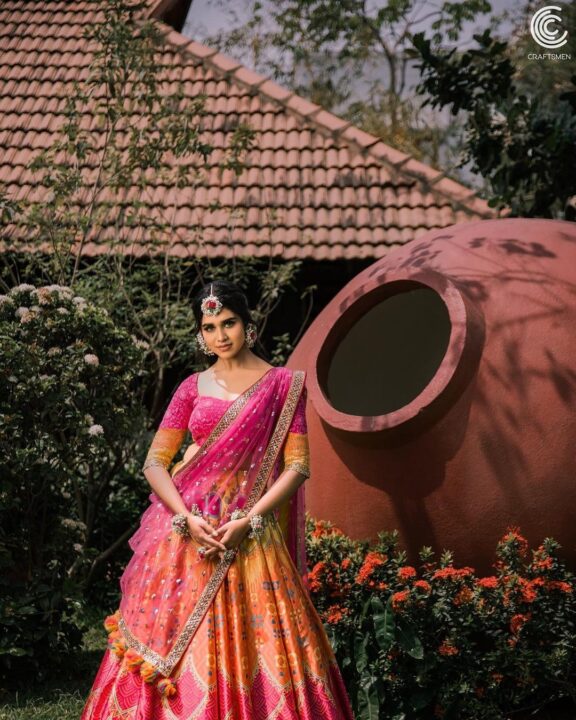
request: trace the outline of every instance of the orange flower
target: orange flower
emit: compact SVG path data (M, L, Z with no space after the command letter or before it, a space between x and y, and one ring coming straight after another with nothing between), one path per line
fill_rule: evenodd
M391 599L392 609L398 613L403 607L405 603L409 600L410 594L410 590L404 590L393 594Z
M452 644L448 640L444 640L442 644L439 647L438 651L440 655L447 656L452 656L458 654L459 652L458 648Z
M456 595L453 600L453 604L457 606L462 604L471 602L473 598L473 591L467 587L463 587Z
M320 577L326 566L326 562L322 561L318 561L314 566L308 574L309 589L313 592L319 592L322 588L322 582Z
M333 605L328 608L325 614L326 619L329 624L338 624L349 612L348 608L344 608L338 605Z
M553 568L553 559L549 556L541 559L535 560L532 564L533 568L538 571L542 572Z
M511 632L515 635L517 635L525 624L531 619L531 612L526 614L516 614L511 618L510 625Z
M565 593L572 593L573 589L571 585L568 582L555 580L549 580L546 585L547 588L553 590L559 590Z
M351 564L351 559L347 557L342 561L341 566L344 569L348 569L348 568Z
M453 580L462 579L471 575L474 573L474 568L469 567L455 568L450 566L436 570L432 576L432 579L444 579Z
M410 566L405 566L398 569L398 579L403 582L407 582L415 577L417 573L414 567Z
M369 552L366 556L362 565L356 577L356 582L359 584L366 584L371 578L372 574L376 568L385 564L387 557L381 553L375 552Z
M430 592L431 590L431 586L427 581L423 580L418 580L414 582L414 588L416 588L423 591L424 592Z
M537 598L537 593L532 582L523 578L519 578L518 581L520 587L522 599L524 602L529 603L534 602Z
M480 578L476 580L476 585L483 588L488 589L494 589L498 586L498 581L497 577L493 576L489 576L487 577Z
M323 520L316 521L314 530L311 533L312 536L316 538L325 536L330 535L343 535L342 531L338 528L332 525L329 521Z
M525 556L528 551L528 543L526 539L521 535L518 527L510 527L502 538L502 542L507 543L513 542L517 544L518 551L521 556Z
M308 579L309 591L314 592L327 591L331 597L336 598L344 596L344 587L341 582L339 574L340 567L339 563L324 561L318 561L308 574Z

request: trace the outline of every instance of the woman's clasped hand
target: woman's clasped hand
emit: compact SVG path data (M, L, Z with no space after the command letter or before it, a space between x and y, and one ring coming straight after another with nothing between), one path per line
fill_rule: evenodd
M250 524L248 518L244 517L226 522L215 530L205 519L197 515L191 513L187 515L188 526L191 538L202 545L207 547L204 557L209 559L218 556L219 559L222 553L228 549L237 547L242 541L249 530Z

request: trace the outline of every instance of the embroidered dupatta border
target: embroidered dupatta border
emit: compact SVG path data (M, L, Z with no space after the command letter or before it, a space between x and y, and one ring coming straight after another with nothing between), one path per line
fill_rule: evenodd
M123 617L119 617L118 623L128 646L133 648L148 662L155 666L162 675L169 676L183 654L214 598L238 550L238 546L227 551L213 572L176 642L166 657L163 657L135 638L129 630ZM304 372L297 370L293 374L285 402L265 453L254 486L245 506L247 512L256 504L273 468L283 441L290 426L304 383ZM226 412L205 443L212 439L211 444L216 440L221 432L229 427L249 398L259 388L260 380L236 400L244 400L236 406L236 401ZM201 450L189 461L192 463Z

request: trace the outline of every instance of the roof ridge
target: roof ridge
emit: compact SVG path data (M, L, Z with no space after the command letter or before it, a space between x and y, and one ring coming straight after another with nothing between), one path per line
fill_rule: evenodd
M466 210L494 218L494 210L490 208L487 202L479 197L474 190L447 176L447 172L436 169L408 154L398 150L387 144L382 139L363 130L314 103L283 87L268 77L251 70L240 62L222 53L218 50L186 37L158 19L151 18L161 26L162 33L166 40L180 51L185 51L198 60L209 65L224 77L233 78L241 84L256 91L265 97L284 106L288 111L299 118L313 123L336 139L356 146L362 152L367 152L380 162L390 165L397 172L419 180L424 183L433 191L445 196L458 205L464 206Z

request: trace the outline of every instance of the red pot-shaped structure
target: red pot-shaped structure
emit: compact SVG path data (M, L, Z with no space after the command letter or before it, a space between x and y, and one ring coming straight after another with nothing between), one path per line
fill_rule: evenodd
M375 538L378 531L397 529L412 562L423 545L454 550L456 562L489 571L497 540L510 525L517 525L533 544L550 535L562 543L566 555L576 560L576 524L573 519L576 455L576 226L568 221L505 219L459 225L434 231L394 251L355 277L315 319L290 358L289 366L307 370L309 436L311 448L311 476L306 485L307 506L313 517L331 520L353 538Z

